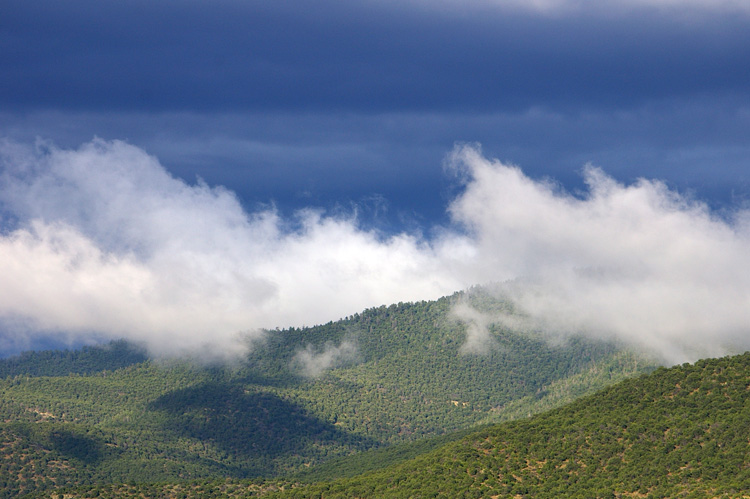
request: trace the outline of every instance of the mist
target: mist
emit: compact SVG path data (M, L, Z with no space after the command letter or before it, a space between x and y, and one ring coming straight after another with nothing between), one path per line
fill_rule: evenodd
M463 301L459 301L451 307L451 317L464 326L465 334L464 341L459 349L460 353L467 355L487 355L493 350L499 349L500 346L490 332L489 327L494 323L503 322L504 316L494 316L485 312L480 311Z
M297 352L292 360L293 367L298 367L303 375L310 378L317 378L330 369L357 362L360 358L356 341L352 339L345 339L338 345L328 343L321 349L317 349L312 345L308 344L304 349Z
M476 147L457 147L449 162L467 176L466 190L450 207L452 218L469 229L476 256L467 265L466 273L479 283L481 275L494 277L501 285L494 287L497 294L510 302L520 314L504 318L508 326L532 328L558 335L584 334L592 337L619 340L661 357L667 364L746 350L750 341L750 271L745 263L750 253L749 211L742 209L716 214L704 203L671 190L658 180L641 179L631 185L622 185L594 166L587 165L582 172L587 190L572 195L551 180L531 180L519 168L486 159Z
M312 207L283 218L272 206L248 212L231 191L197 181L189 184L171 175L152 155L126 142L95 140L70 151L39 141L35 145L0 142L0 204L3 230L0 236L0 346L29 344L48 336L70 344L124 337L145 344L153 356L205 355L222 358L240 355L271 328L319 324L377 305L436 298L473 285L492 282L520 315L495 320L560 336L578 334L623 341L672 363L747 349L750 342L750 272L744 264L750 251L750 215L744 208L715 214L704 203L674 191L658 180L641 179L631 185L620 184L594 165L582 168L586 189L572 194L550 179L531 179L518 167L484 157L478 146L459 146L446 158L446 173L459 182L460 192L448 207L451 226L426 228L422 233L385 234L363 228L353 213L332 215ZM468 309L457 312L477 328L463 350L483 349L482 321ZM326 352L308 352L311 361Z

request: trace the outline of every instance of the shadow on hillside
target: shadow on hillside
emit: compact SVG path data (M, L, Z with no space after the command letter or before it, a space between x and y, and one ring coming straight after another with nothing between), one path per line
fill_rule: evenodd
M167 412L171 417L167 429L179 435L212 442L225 451L240 456L275 458L306 453L312 447L343 445L347 447L361 449L370 447L375 443L344 432L332 424L310 415L300 406L269 393L247 393L242 387L227 383L212 382L193 387L179 390L163 395L151 404L148 409Z
M245 370L242 374L236 377L234 381L239 382L244 384L278 388L286 388L298 385L301 381L289 373L270 375L250 370Z
M76 434L70 431L62 430L57 430L50 433L50 441L54 449L67 458L73 458L87 464L94 464L102 459L104 446L102 442L94 438L89 437Z

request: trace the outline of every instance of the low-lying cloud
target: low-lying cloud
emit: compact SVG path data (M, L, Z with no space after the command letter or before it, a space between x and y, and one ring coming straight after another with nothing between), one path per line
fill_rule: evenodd
M386 236L360 228L355 217L330 216L313 209L300 211L291 219L284 219L272 208L248 213L231 191L198 182L193 186L171 176L152 155L124 142L95 140L76 150L62 150L43 143L30 146L7 142L0 144L0 198L4 226L0 239L0 313L4 344L32 344L39 337L53 335L66 342L125 337L145 343L153 354L169 356L210 352L221 357L240 352L266 328L317 324L381 304L433 298L476 284L499 281L501 293L522 315L525 326L561 334L583 333L594 337L615 338L654 351L671 363L748 348L750 341L750 271L745 263L750 250L750 213L742 209L720 217L702 203L669 190L662 182L644 179L624 186L593 166L583 169L588 191L570 195L553 182L530 179L518 168L485 158L477 147L458 146L447 162L464 184L462 193L449 205L454 228L431 228L432 239L408 233Z
M338 346L327 342L321 351L308 343L305 349L297 352L293 359L293 365L299 367L302 373L307 377L313 378L318 377L328 370L355 362L359 359L358 347L355 341L350 339L345 339Z
M264 328L320 323L378 304L439 296L461 287L461 282L447 278L435 249L414 235L402 234L383 239L377 233L360 230L354 218L324 216L314 210L299 211L293 220L282 220L273 208L247 213L231 191L202 184L190 185L170 175L157 160L136 147L119 141L95 140L76 150L61 150L43 143L33 147L5 142L0 149L3 173L0 182L0 194L6 227L0 238L0 314L5 324L4 344L33 344L34 337L57 335L68 342L123 337L146 343L154 355L194 354L210 351L219 356L243 351L245 340L259 336Z
M482 355L486 355L499 346L489 331L489 327L492 323L501 321L503 317L494 317L491 315L480 311L468 304L463 302L459 302L454 305L451 310L452 317L465 326L465 339L460 348L461 354Z
M504 283L501 294L526 316L528 326L562 334L583 333L596 337L621 339L662 355L668 363L747 348L750 342L750 270L745 263L750 252L749 211L742 210L720 217L706 205L674 192L661 182L642 179L629 186L619 184L596 167L585 167L583 175L589 190L575 197L550 181L536 181L526 177L520 169L483 158L477 149L465 147L456 150L452 161L470 175L465 192L450 207L454 219L470 229L476 257L468 263L467 274L491 276Z

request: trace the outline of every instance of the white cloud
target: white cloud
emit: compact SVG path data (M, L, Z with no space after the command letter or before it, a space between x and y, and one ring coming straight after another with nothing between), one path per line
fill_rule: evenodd
M456 319L465 326L465 339L460 349L461 354L484 355L499 347L489 330L488 326L497 320L490 315L482 312L464 302L459 302L452 307L451 312L452 317Z
M357 361L359 356L356 342L346 338L340 345L326 344L322 351L317 351L313 346L308 344L305 349L297 352L293 359L293 364L299 366L303 374L308 377L313 378L318 377L326 371L343 365Z
M281 220L273 210L247 214L230 191L199 184L191 186L169 175L155 158L126 143L96 140L70 152L39 143L35 150L6 142L1 151L3 170L0 198L6 211L20 222L0 238L0 316L24 319L23 335L40 335L62 330L70 341L123 336L146 342L153 353L167 355L213 351L217 356L241 350L239 334L254 336L262 328L317 323L346 315L376 304L440 296L461 286L440 271L441 262L429 246L408 234L381 240L377 234L357 229L356 220L325 217L311 210L300 212L295 221ZM292 223L300 226L294 231L286 227Z
M531 180L517 168L484 159L476 148L457 148L452 159L471 176L465 192L451 207L453 216L473 230L477 256L468 264L467 273L502 280L513 279L504 286L504 295L529 316L529 326L565 333L583 332L598 337L619 338L650 349L675 362L749 347L750 343L750 270L745 262L750 251L749 213L740 211L729 221L717 217L703 204L683 197L669 190L663 183L643 179L630 186L620 185L597 168L588 167L583 171L589 191L579 198L561 191L555 184Z
M229 355L243 351L239 335L258 336L260 329L322 323L377 305L438 297L475 284L503 281L502 294L527 315L527 326L564 334L582 332L596 337L617 338L654 351L675 362L750 347L750 270L745 263L750 250L750 213L740 210L729 219L716 217L706 206L672 192L663 183L643 179L631 185L621 185L594 167L584 169L588 191L574 197L552 182L530 180L519 168L486 159L476 147L458 147L449 162L463 176L465 188L450 206L451 216L461 231L444 229L430 242L408 233L385 237L359 228L355 219L329 216L307 209L284 221L272 209L248 214L230 191L201 184L189 185L169 175L156 159L127 143L96 140L76 150L61 150L41 143L34 148L8 143L0 144L0 197L7 225L0 236L0 320L13 326L4 333L31 341L46 334L70 341L125 337L145 342L158 355L197 354ZM484 317L464 314L474 326L465 349L486 348L481 335Z

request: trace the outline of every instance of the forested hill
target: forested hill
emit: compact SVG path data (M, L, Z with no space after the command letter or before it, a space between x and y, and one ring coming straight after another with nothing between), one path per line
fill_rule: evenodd
M282 477L366 450L420 439L539 412L651 368L650 364L612 344L573 338L561 344L549 342L537 334L490 327L491 339L479 353L463 353L467 326L451 317L450 308L459 299L486 309L503 306L476 292L433 301L378 307L321 326L270 331L264 343L256 344L242 365L204 367L186 362L159 363L143 359L141 350L121 343L74 352L38 352L0 361L0 423L0 498L76 485L111 483L179 482L219 478ZM382 462L361 467L380 468ZM329 470L317 476L336 474Z
M423 497L610 497L748 497L750 484L750 353L738 356L708 360L669 369L660 368L652 374L628 380L564 407L527 419L494 426L407 462L379 472L339 481L300 488L267 496L272 498Z
M145 349L120 339L99 347L85 346L77 350L62 350L28 351L16 356L0 360L0 378L19 376L64 376L70 374L91 374L108 370L112 371L124 367L146 361L147 357Z

